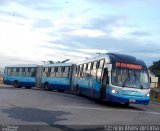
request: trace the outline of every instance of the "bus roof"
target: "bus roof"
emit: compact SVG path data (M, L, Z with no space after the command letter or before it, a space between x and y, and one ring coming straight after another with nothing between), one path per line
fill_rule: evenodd
M39 65L33 64L20 64L18 65L10 65L5 67L37 67Z
M136 58L136 57L130 55L115 53L107 53L108 57L109 55L110 61L114 62L115 61L125 62L135 64L137 64L145 66L147 65L145 64L144 61L141 60Z
M90 58L86 59L76 64L79 65L85 63L87 63L93 61L102 59L106 59L108 62L109 64L110 60L109 57L105 54L106 55L102 54L104 55L100 55Z
M136 58L136 57L124 54L114 53L107 53L105 54L101 54L103 55L96 56L92 58L90 58L78 63L78 65L85 63L87 63L91 61L103 59L105 59L107 63L113 62L116 61L124 62L128 63L137 64L145 66L147 65L144 63L144 61L137 59Z
M44 65L44 67L48 67L61 66L71 66L75 64L71 63L57 63L55 64L48 64Z

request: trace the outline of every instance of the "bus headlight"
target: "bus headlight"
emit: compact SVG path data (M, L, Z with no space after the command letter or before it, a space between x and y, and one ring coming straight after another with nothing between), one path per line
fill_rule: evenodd
M148 93L145 95L148 97L150 97L150 94Z
M112 93L115 94L119 93L118 92L117 90L113 89L112 88Z

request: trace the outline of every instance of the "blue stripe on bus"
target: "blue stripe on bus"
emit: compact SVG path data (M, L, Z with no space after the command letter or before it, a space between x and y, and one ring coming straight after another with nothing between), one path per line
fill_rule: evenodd
M92 88L80 87L79 90L80 88L80 93L83 95L90 97L99 99L100 97L100 91L98 90L96 90Z
M18 81L19 86L22 87L22 86L27 87L35 87L35 82L24 82ZM8 80L3 82L6 84L9 85L14 85L14 81L10 81Z
M48 82L48 87L49 89L58 90L69 90L70 88L70 78L58 78L46 77L42 77L42 81L41 84L42 82L42 87L44 87L46 82L47 84Z
M4 84L10 85L14 85L14 81L18 81L19 85L20 86L31 87L35 86L36 81L35 83L36 80L35 77L26 77L12 76L4 76Z
M99 99L97 98L100 98L100 82L96 81L96 79L94 78L88 78L84 79L74 78L74 82L75 86L77 83L81 94L89 97L95 98Z
M49 84L48 87L49 89L60 90L69 90L70 88L70 86L69 85L55 84Z

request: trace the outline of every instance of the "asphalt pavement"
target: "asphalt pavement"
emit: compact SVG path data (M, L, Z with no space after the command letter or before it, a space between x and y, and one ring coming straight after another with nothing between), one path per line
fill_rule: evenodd
M71 130L77 128L80 130L89 129L96 130L103 130L101 129L109 130L104 126L111 125L128 125L132 126L137 125L158 125L160 122L160 104L151 101L149 105L131 105L127 107L122 104L118 104L114 103L96 101L86 97L81 96L77 96L73 94L54 91L46 91L40 90L36 88L31 89L27 89L23 88L17 89L11 86L0 85L0 125L4 125L3 127L5 128L5 125L15 125L20 126L19 129L26 125L25 129L30 126L34 125L35 126L40 126L42 130L47 127L48 129L53 128L57 130ZM51 126L54 125L54 127Z

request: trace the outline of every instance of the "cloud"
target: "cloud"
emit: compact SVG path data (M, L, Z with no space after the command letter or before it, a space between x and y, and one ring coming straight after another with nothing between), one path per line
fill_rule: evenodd
M95 49L94 48L88 49L90 48L86 49L85 48L83 49L78 49L76 50L81 52L88 53L92 54L91 53L93 54L100 53L107 53L109 51L105 50Z
M55 41L48 41L50 42L46 45L40 46L42 47L49 48L53 48L56 49L54 48L59 49L69 49L69 47L59 43L56 44Z
M34 28L51 28L53 25L52 21L48 19L38 19L34 22L33 27Z
M133 31L135 32L131 32L130 35L141 37L142 36L150 36L152 34L148 31Z
M130 3L139 2L145 2L145 0L140 0L142 1L137 0L131 1L133 0L87 0L88 2L93 3L94 2L96 4L104 4L102 5L107 4L108 4L116 6L125 6Z
M129 3L128 0L117 1L119 0L100 0L102 1L95 0L87 2L83 1L78 2L72 1L65 3L67 1L54 1L46 0L42 1L36 0L15 0L11 1L9 0L5 2L1 2L6 6L1 7L0 12L1 13L0 26L1 29L0 34L1 35L0 40L1 45L0 52L0 57L4 60L6 64L10 64L10 62L21 63L34 62L41 63L42 60L52 60L57 61L66 59L70 59L75 62L81 60L82 60L86 57L90 57L96 55L96 52L104 53L109 52L124 53L136 56L137 57L143 59L148 63L153 60L158 59L159 55L159 44L155 38L154 40L155 34L152 32L148 32L149 29L142 25L137 24L132 17L134 12L127 10L125 12L123 11L131 6L123 9L116 6L117 10L115 11L111 5L117 5L121 2L120 6L124 4L130 5L130 1ZM158 37L159 32L157 32Z
M71 35L73 36L65 36L61 42L62 44L66 44L68 40L69 41L73 41L68 45L70 49L72 46L72 49L77 51L77 53L80 52L88 54L90 56L96 55L96 52L104 53L107 52L112 52L132 55L143 60L145 60L148 65L150 65L152 60L157 60L159 57L159 55L157 55L157 58L155 54L157 54L159 54L159 48L158 44L157 46L152 46L155 45L156 45L156 43L149 41L140 41L136 39L130 38L125 38L107 37L88 37L87 35L81 36L76 36ZM74 43L79 43L79 46L75 46ZM155 53L154 55L153 56L153 52ZM65 51L64 52L65 54Z
M0 5L4 5L3 6L8 4L14 1L12 0L0 0Z
M77 29L79 30L74 30L66 34L71 35L83 36L92 37L99 37L107 35L103 32L99 30L83 29Z
M8 16L15 17L24 18L22 19L27 19L27 17L21 14L16 12L4 11L1 10L0 13L1 14Z
M40 0L14 0L14 3L17 3L28 8L29 8L41 11L47 11L54 10L58 10L62 9L62 6L57 5L55 2L52 2L48 0L38 1Z
M127 20L127 16L123 15L102 15L100 16L99 16L92 18L89 20L89 24L88 25L84 25L83 28L95 29L99 29L107 31L113 26L120 26L123 22Z

